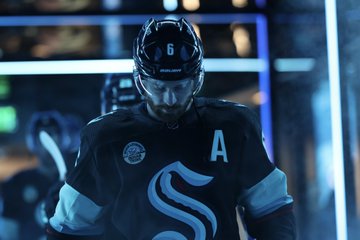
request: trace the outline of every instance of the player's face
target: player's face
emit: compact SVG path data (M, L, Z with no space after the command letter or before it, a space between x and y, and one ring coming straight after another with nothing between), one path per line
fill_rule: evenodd
M150 113L160 120L166 122L171 122L175 121L182 116L184 112L188 109L192 100L193 88L194 81L192 78L188 78L174 81L165 81L148 78L142 80L142 82L146 91L148 105L150 108Z

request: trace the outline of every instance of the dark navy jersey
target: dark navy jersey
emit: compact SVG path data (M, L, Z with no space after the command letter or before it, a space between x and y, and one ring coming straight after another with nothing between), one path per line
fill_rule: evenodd
M262 132L256 115L245 106L224 101L198 98L192 106L176 123L168 124L155 120L148 115L145 103L126 109L122 109L100 117L90 122L82 131L82 139L75 169L71 173L60 193L60 200L55 215L50 221L54 229L65 234L82 235L110 234L115 234L107 239L147 240L152 239L194 239L198 240L213 239L240 239L235 209L238 205L242 206L255 218L263 216L293 201L286 191L286 180L283 173L270 162L263 144Z

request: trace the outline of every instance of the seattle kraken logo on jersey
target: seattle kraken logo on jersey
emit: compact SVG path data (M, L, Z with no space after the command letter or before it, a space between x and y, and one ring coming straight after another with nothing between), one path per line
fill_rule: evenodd
M152 179L148 187L148 196L151 203L158 211L170 217L185 223L193 229L195 233L195 240L202 240L209 239L206 235L206 228L204 223L195 216L170 205L160 198L156 188L157 183L159 183L163 194L170 199L192 209L205 216L211 224L213 236L214 237L217 230L217 220L212 210L202 203L179 192L171 186L172 173L175 172L180 175L182 179L193 186L204 186L212 181L213 177L199 174L185 167L181 162L177 161L165 167L156 174ZM153 240L171 239L174 240L186 240L186 237L181 233L169 230L160 233L153 237Z

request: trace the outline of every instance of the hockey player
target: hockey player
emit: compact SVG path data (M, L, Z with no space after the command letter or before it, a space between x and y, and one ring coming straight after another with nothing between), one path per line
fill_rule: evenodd
M112 73L107 75L103 86L101 92L101 113L102 115L123 107L128 107L138 103L143 100L143 96L140 95L137 90L133 79L131 75L118 73Z
M131 106L140 102L143 98L138 92L136 88L135 84L132 78L128 74L112 73L107 75L106 75L104 83L100 93L101 107L101 115L107 114L119 108L125 108ZM46 221L48 221L48 218L53 216L57 202L58 204L59 197L59 193L60 189L64 184L64 180L59 180L51 187L48 193L46 198L45 205ZM74 166L68 166L67 170L71 171Z
M40 142L39 135L39 131L45 131L53 138L67 159L74 159L79 143L79 130L80 128L72 115L63 115L56 111L44 111L40 112L36 112L32 115L28 124L26 139L27 146L29 151L34 154L38 161L37 167L20 171L4 181L0 187L0 201L2 202L0 210L0 240L37 240L45 237L44 228L45 223L44 220L43 201L47 194L48 189L56 182L59 176L58 169L52 157ZM68 165L73 165L74 163L67 162Z
M133 55L135 64L134 76L139 92L146 98L143 103L127 109L121 109L93 120L83 129L77 165L60 191L60 201L47 229L48 239L119 239L138 240L159 239L184 240L188 239L203 240L215 239L222 240L240 240L235 208L239 206L244 209L246 225L251 236L261 240L293 240L296 235L295 222L292 210L293 199L287 192L286 175L270 162L264 147L260 125L255 114L245 106L220 100L194 97L201 88L204 77L202 44L189 22L182 18L177 21L173 20L148 20L143 26L134 42Z
M115 73L110 74L106 75L104 83L100 93L101 107L101 115L109 113L119 108L128 107L135 104L139 103L144 98L138 92L135 85L131 75L127 74ZM59 191L65 182L61 179L51 186L46 198L45 205L45 222L49 219L46 219L54 214L55 208L59 198ZM67 170L71 170L74 166L67 166Z

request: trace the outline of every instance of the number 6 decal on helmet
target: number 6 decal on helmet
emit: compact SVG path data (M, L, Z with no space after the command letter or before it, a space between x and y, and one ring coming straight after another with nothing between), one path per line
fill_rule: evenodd
M167 46L167 55L171 56L174 55L174 44L172 43L168 43Z

